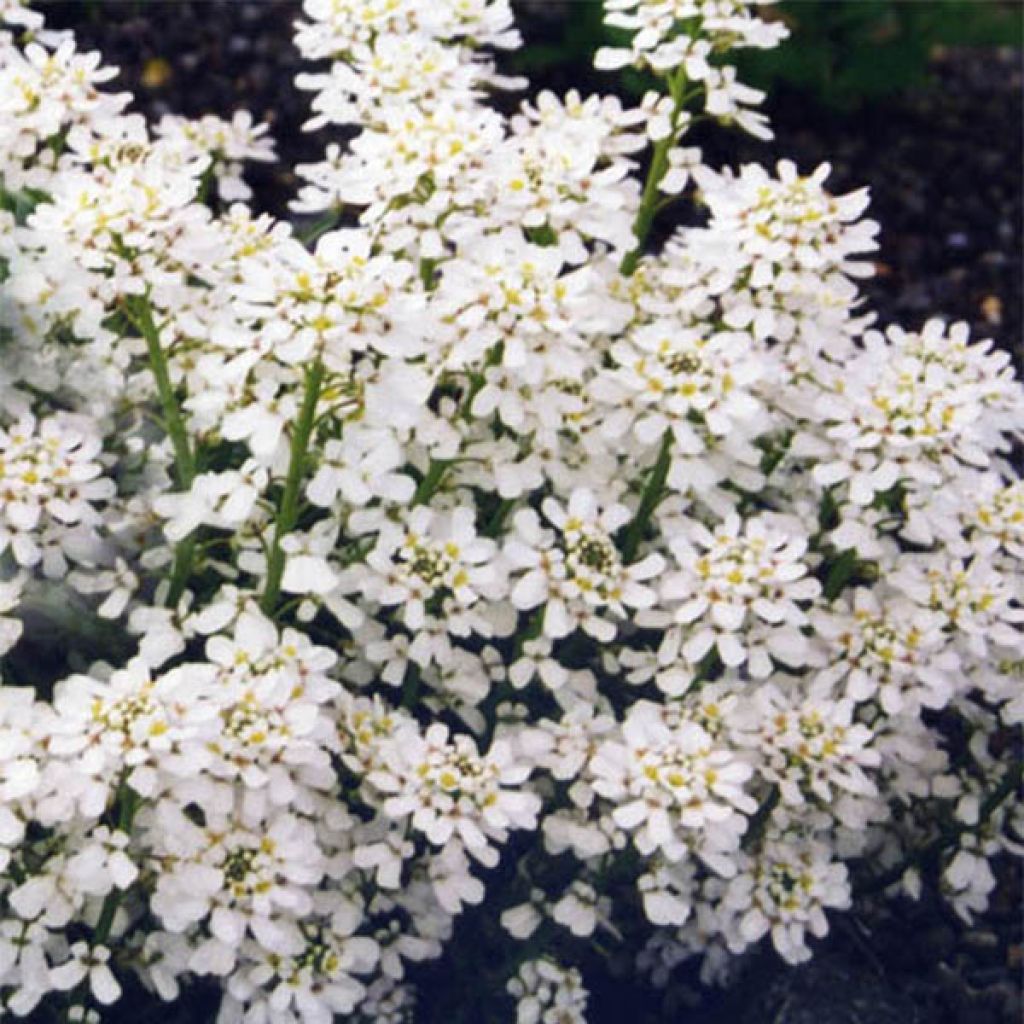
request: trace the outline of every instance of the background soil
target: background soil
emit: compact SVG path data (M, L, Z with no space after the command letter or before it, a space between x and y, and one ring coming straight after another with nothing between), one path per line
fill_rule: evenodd
M725 132L702 140L713 162L773 161L777 153L794 159L804 171L827 159L834 166L833 191L871 186L874 217L883 224L876 278L865 287L881 322L917 328L931 315L970 321L975 337L994 337L1022 368L1022 208L1024 67L1020 50L960 50L936 54L933 86L842 113L819 108L812 96L795 92L775 93L766 105L776 130L776 142L764 144ZM1018 866L1005 864L991 912L969 929L937 904L901 905L863 919L841 918L818 958L806 968L785 971L770 952L753 959L730 991L713 995L685 983L670 996L635 989L614 976L592 979L594 1022L740 1024L1008 1024L1021 1019L1021 887ZM155 118L170 111L194 116L244 107L271 123L281 158L280 166L252 168L256 206L284 216L296 183L289 167L320 156L326 139L302 134L309 100L291 85L300 63L291 43L291 26L302 6L293 0L148 0L56 0L45 5L51 25L76 29L82 48L97 48L123 72L115 84L136 93L136 108ZM520 0L526 42L544 41L579 4ZM550 68L534 86L610 91L613 81L581 65ZM161 1019L200 1024L209 1004L200 993ZM444 966L427 978L444 985Z

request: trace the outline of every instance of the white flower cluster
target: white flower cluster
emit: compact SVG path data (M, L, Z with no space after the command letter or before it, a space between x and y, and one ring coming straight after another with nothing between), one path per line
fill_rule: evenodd
M778 45L789 33L781 21L764 21L755 11L775 0L605 0L606 25L633 33L628 47L602 47L594 57L597 68L611 71L628 66L676 76L688 86L696 85L704 89L706 114L733 122L756 137L772 138L766 117L749 108L762 102L765 94L738 81L736 68L724 62L722 57L734 49L749 48L769 49Z
M219 198L227 202L252 199L252 192L242 177L243 166L246 161L273 162L276 158L272 139L265 137L270 127L265 124L254 125L252 115L246 111L237 111L230 122L209 114L195 121L173 115L165 115L156 127L156 134L171 141L183 154L185 159L196 157L210 157L210 162L206 173L216 181Z
M57 414L37 423L29 415L5 430L0 426L0 556L9 549L15 563L25 569L41 564L44 573L53 579L67 575L69 555L80 561L89 557L90 551L101 543L95 529L103 520L96 505L112 498L117 493L114 481L102 475L104 469L97 459L102 446L101 439L91 432L92 424L86 420L78 427L73 416Z
M575 968L565 969L549 959L538 959L522 964L516 977L509 982L508 987L511 994L517 998L516 1024L585 1024L585 1012L588 994L582 984L582 978Z
M419 963L449 955L521 1023L584 1021L587 974L606 952L662 979L680 961L700 956L706 978L766 937L788 962L805 960L833 914L885 890L936 885L966 919L986 909L998 856L1023 849L1018 730L1024 719L1024 490L1012 462L1024 425L1024 392L1004 355L935 319L917 331L877 330L856 289L876 236L864 193L828 194L828 167L716 170L681 142L693 109L764 134L725 56L736 46L774 46L785 32L741 0L607 0L609 25L634 34L599 63L647 67L666 87L632 110L609 98L540 94L506 118L485 103L491 89L509 87L489 53L518 43L506 0L306 0L297 45L329 69L299 79L313 94L314 126L354 125L355 138L304 169L295 212L325 215L307 236L244 205L243 162L271 158L272 147L247 115L148 126L100 86L112 73L18 2L0 3L0 544L0 1016L61 1009L89 1021L127 990L170 1001L200 978L223 988L222 1024L414 1021ZM29 674L41 611L72 607L68 644ZM660 252L646 251L654 215L676 195L691 217ZM633 175L647 142L654 144L644 188Z

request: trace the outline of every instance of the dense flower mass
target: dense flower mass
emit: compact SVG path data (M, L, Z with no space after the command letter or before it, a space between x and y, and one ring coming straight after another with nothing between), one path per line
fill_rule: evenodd
M777 46L787 31L758 0L605 0L615 44L597 52L599 69L642 68L660 84L633 109L614 98L540 92L506 117L487 104L491 92L524 86L499 73L495 52L519 45L508 0L306 0L295 44L322 68L297 80L311 95L311 129L343 125L352 140L300 169L294 212L322 218L304 230L249 209L244 163L273 158L273 143L248 114L145 124L107 84L116 74L18 0L0 0L0 1018L61 1011L92 1022L125 993L173 1002L195 983L220 987L222 1024L416 1021L418 964L444 956L517 1024L584 1022L588 974L605 954L664 984L681 961L698 959L707 980L765 939L790 963L807 959L835 913L889 891L934 885L965 920L987 908L997 857L1024 851L1019 728L1024 718L1024 488L1013 466L1024 425L1024 392L1005 355L936 319L915 330L876 326L857 289L876 243L866 192L830 195L827 166L711 168L686 136L697 116L770 138L759 100L728 61L735 48ZM683 224L661 251L646 245L656 212L675 202Z

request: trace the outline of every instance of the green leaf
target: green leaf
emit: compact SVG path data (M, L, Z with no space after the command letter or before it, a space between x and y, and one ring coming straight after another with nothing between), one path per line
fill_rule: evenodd
M847 549L842 552L829 568L824 585L824 595L829 602L835 599L855 577L858 565L857 553L855 549Z

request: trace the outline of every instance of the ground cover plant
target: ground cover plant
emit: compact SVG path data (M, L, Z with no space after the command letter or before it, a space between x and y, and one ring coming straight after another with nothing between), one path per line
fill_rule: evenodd
M598 69L641 69L661 85L640 104L544 93L506 117L487 102L518 87L496 73L492 53L517 45L513 14L501 0L308 0L294 41L310 61L311 127L328 137L323 161L300 168L295 214L323 218L306 233L248 209L243 163L274 158L267 131L247 117L145 123L107 83L114 73L18 2L2 0L0 48L0 650L0 1014L90 1021L216 989L222 1022L418 1021L416 974L440 955L469 965L448 994L451 1020L585 1021L588 971L604 956L626 957L654 985L691 959L710 982L764 941L792 964L806 960L833 915L890 892L936 887L965 920L985 909L998 855L1020 852L1024 490L1012 465L1024 404L1008 358L955 324L877 325L857 293L877 236L864 193L828 194L828 167L710 168L686 135L702 119L770 139L758 92L738 81L731 54L777 46L787 32L765 5L734 0L606 0L606 18L622 42L595 54ZM645 244L659 212L678 203L689 221L656 253Z

